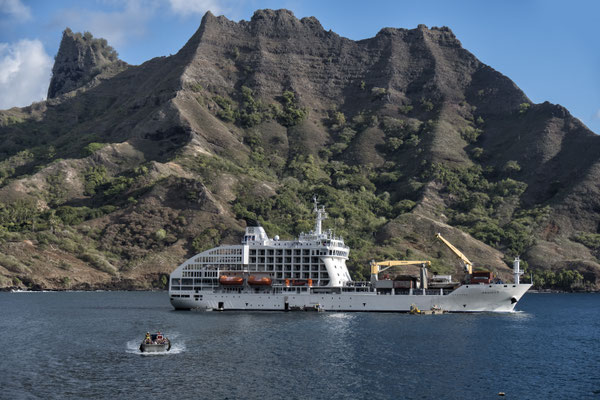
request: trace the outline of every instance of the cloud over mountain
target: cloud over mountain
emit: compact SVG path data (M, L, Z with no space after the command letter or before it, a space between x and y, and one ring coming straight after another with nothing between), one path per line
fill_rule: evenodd
M25 106L35 101L45 100L47 87L50 78L52 63L52 58L47 54L41 41L24 39L14 43L0 43L0 108L7 108L17 106Z

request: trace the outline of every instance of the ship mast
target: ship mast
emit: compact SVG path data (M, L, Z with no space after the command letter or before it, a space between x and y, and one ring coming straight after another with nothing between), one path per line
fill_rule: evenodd
M324 206L323 206L319 209L316 195L313 197L314 207L313 212L317 213L316 214L315 233L316 235L320 235L322 232L322 221L326 219L327 218L327 214L325 211Z
M520 283L520 275L523 275L523 271L520 270L520 260L518 256L517 256L514 261L513 265L513 269L514 283L517 285L521 284Z

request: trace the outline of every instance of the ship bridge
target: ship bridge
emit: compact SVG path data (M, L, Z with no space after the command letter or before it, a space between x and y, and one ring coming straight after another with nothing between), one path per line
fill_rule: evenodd
M259 226L255 227L246 227L244 238L242 240L242 244L246 244L265 245L269 238L265 231L263 227Z

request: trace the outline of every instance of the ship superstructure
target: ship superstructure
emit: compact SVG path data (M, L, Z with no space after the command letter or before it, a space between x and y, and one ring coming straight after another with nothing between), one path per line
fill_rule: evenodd
M432 279L428 284L426 264L422 265L421 280L405 281L378 280L376 273L369 282L353 282L346 265L350 249L346 246L342 237L335 236L331 230L322 231L322 222L328 217L323 207L314 198L315 227L311 232L301 234L294 240L280 240L278 236L270 238L261 226L247 227L241 245L224 245L200 253L187 260L171 273L169 291L171 304L177 309L236 310L277 310L310 309L330 311L391 311L408 312L413 304L422 309L441 308L447 311L475 312L480 311L512 311L518 301L531 285L525 284L500 284L473 284L463 285L453 284L450 277ZM519 268L517 259L515 269Z

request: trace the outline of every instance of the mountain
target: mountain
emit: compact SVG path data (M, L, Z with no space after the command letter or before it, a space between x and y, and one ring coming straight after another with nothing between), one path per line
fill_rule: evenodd
M170 271L189 256L220 243L237 243L247 221L259 221L271 236L290 237L312 228L311 200L314 194L330 213L325 225L343 235L352 250L349 265L356 279L367 276L369 259L430 258L433 272L462 274L457 258L433 237L439 231L478 265L508 278L511 259L518 254L541 286L599 288L600 271L600 139L560 105L534 103L509 79L467 52L449 28L382 29L375 37L355 42L325 30L314 17L298 19L288 10L258 10L250 21L235 22L206 13L198 30L175 56L153 58L138 67L124 63L104 40L65 30L56 59L47 101L0 112L0 286L46 288L137 288L164 287Z

